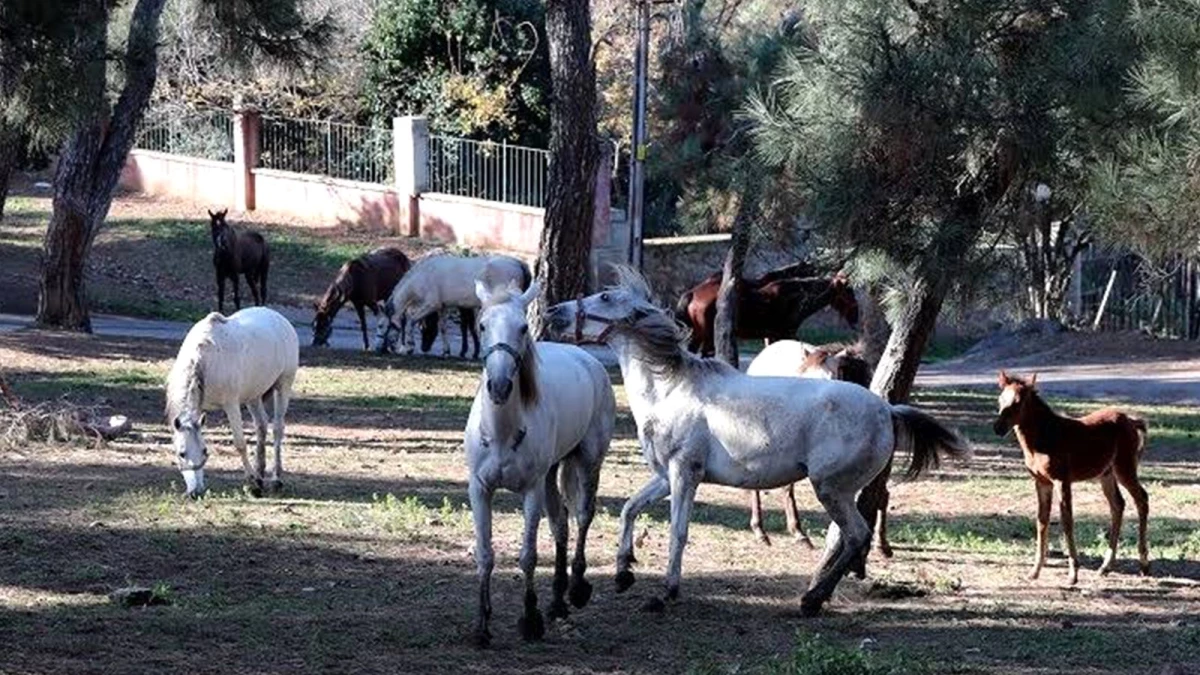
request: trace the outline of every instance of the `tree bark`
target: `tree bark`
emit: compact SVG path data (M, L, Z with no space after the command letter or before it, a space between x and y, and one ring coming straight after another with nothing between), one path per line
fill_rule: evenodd
M105 104L106 54L108 3L90 3L80 25L84 27L73 56L79 67L86 99L93 104L68 137L60 156L55 179L52 215L44 241L43 264L36 321L42 327L91 332L91 323L86 301L86 265L94 238L107 216L122 167L134 141L134 133L146 109L156 80L159 21L166 0L139 0L133 11L124 59L125 84L110 116Z
M920 358L932 333L950 285L943 275L941 279L931 280L922 277L916 280L902 314L894 324L887 344L872 381L871 390L893 404L907 402L920 362Z
M873 370L877 368L888 343L891 331L887 318L883 302L883 287L878 284L870 284L860 289L858 300L860 308L860 336L859 340L863 357Z
M724 262L722 281L718 295L714 331L714 344L717 357L735 368L739 368L739 354L736 328L738 299L741 289L745 258L749 248L751 219L743 211L734 222L730 246ZM745 210L739 207L740 212Z
M3 221L6 202L11 177L19 154L17 145L20 139L20 133L7 123L0 121L0 221Z
M595 174L599 156L599 141L596 134L596 92L594 64L591 59L591 20L588 0L548 0L546 4L546 29L549 45L552 91L550 114L551 127L548 190L544 225L541 235L535 273L541 287L539 300L531 314L534 335L542 335L540 303L548 305L569 300L587 292L589 285L595 190Z

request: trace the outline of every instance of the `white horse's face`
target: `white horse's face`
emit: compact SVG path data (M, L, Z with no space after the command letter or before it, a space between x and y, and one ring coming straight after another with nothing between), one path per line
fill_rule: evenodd
M203 495L206 489L203 469L207 461L208 453L202 433L203 413L197 419L188 414L182 414L173 419L173 449L179 469L185 481L186 489L186 496L195 498Z
M547 325L556 337L573 339L577 342L604 342L610 332L613 325L633 322L650 313L658 311L648 298L639 293L623 288L614 288L585 297L576 301L560 303L546 312Z
M479 332L486 377L486 389L492 402L497 405L504 405L511 395L517 378L521 359L530 352L532 341L529 334L526 312L528 306L537 295L539 286L534 282L523 294L515 284L493 293L482 281L476 281L476 291L483 308L479 316Z

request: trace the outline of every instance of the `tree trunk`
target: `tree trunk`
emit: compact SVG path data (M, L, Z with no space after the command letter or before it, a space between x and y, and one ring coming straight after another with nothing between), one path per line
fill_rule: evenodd
M0 221L3 221L6 200L11 176L14 170L18 155L18 144L21 134L9 124L0 121Z
M949 287L949 281L917 278L902 314L895 323L871 384L871 390L893 404L907 402L920 362L920 358L932 333Z
M596 134L596 90L594 65L591 60L591 20L588 0L547 0L545 18L549 49L552 87L548 195L535 272L541 287L539 302L548 305L572 299L587 292L589 285L595 190L595 176L599 155L599 141ZM534 335L542 335L540 306L531 313Z
M89 27L75 46L74 61L80 64L85 98L93 104L69 136L61 152L55 178L52 217L44 240L43 259L36 323L43 327L90 332L91 326L85 294L85 270L92 243L109 210L122 167L133 144L135 131L147 106L156 80L159 21L165 0L138 0L132 15L124 60L125 83L110 117L105 100L108 3L90 3L91 15L84 14L81 25Z
M877 368L887 345L892 330L888 323L882 297L883 287L878 284L871 284L860 289L858 300L860 308L860 343L863 357L873 369Z
M739 208L739 216L734 222L730 247L725 258L722 280L718 296L714 330L714 343L717 357L735 368L739 368L739 353L736 329L737 321L737 303L741 290L745 258L749 248L751 219L744 212L744 208ZM743 195L743 204L749 198Z

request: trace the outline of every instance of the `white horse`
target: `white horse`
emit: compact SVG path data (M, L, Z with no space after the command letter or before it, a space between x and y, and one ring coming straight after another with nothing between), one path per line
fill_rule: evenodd
M808 477L820 502L833 520L824 556L801 603L802 615L815 614L870 541L870 530L855 506L855 495L884 468L896 447L912 449L912 475L937 462L938 451L962 457L970 450L961 438L926 414L908 406L891 405L864 388L839 381L749 377L722 362L697 358L682 349L676 324L666 312L653 304L647 284L636 272L620 266L617 287L549 309L546 321L555 333L608 344L618 357L645 459L654 475L625 505L621 515L616 584L619 592L633 584L633 527L636 516L650 504L670 494L671 543L666 580L666 601L677 598L690 516L699 483L706 482L748 489L771 489ZM646 609L663 609L664 602L655 598Z
M475 292L475 280L483 280L488 288L501 288L514 281L524 290L528 288L531 280L530 270L526 264L512 256L460 256L444 253L437 253L421 257L395 287L383 310L386 321L380 321L379 351L391 350L394 346L390 341L393 330L399 331L402 354L414 351L402 327L401 317L407 316L409 324L415 327L431 313L440 312L439 326L443 344L443 356L449 356L450 348L447 332L447 308L479 309L480 302Z
M284 421L299 361L298 337L291 323L280 314L266 307L254 307L241 310L227 317L214 312L195 324L186 335L169 375L166 386L166 417L173 430L173 446L189 497L200 497L206 490L203 468L209 455L201 432L206 410L224 410L231 427L234 444L241 456L246 479L255 495L260 495L264 486L267 416L263 401L269 396L273 397L273 418L274 462L272 474L266 484L272 491L281 488L281 453L284 431ZM255 423L257 434L256 463L252 469L248 458L243 429L242 405L246 405Z
M584 579L586 538L594 513L601 464L609 446L614 427L615 401L607 371L595 358L576 346L534 342L527 331L526 308L538 292L536 283L523 294L513 285L492 290L482 281L476 284L481 307L480 332L485 345L483 378L474 400L463 440L469 469L469 497L474 519L476 539L475 552L479 578L478 616L474 638L481 646L490 642L490 580L494 564L492 541L492 495L501 487L523 495L524 537L519 563L525 579L524 612L517 625L524 640L537 640L544 635L544 618L537 606L534 579L537 556L537 530L544 510L549 519L555 540L555 568L550 618L566 617L568 609L563 597L568 590L571 604L580 609L591 599L591 585ZM567 575L568 509L573 510L578 528L569 583Z
M847 381L869 389L873 373L870 365L862 356L858 347L842 345L814 345L794 340L782 340L770 344L754 357L747 369L747 375L762 377L795 377ZM860 510L874 525L875 543L881 555L890 559L893 555L887 536L887 509L890 496L887 485L891 472L891 461L858 498ZM804 530L795 501L794 484L788 484L783 496L783 506L789 532L802 543L812 549L812 544ZM762 526L760 492L751 490L751 529L763 543L771 544ZM860 577L865 575L865 566L859 566L854 570ZM873 518L869 513L868 506L877 511ZM870 505L869 500L878 500Z

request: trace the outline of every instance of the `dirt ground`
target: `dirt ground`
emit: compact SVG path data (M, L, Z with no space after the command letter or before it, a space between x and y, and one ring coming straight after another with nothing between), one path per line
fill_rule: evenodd
M1077 531L1084 563L1078 587L1065 586L1065 561L1056 555L1038 581L1025 580L1032 549L1034 493L1012 443L990 435L992 393L922 388L916 403L963 429L977 447L969 466L946 466L929 480L894 484L890 512L895 559L872 557L866 581L847 579L819 619L799 619L797 603L818 556L786 538L776 494L765 495L774 545L764 548L749 533L743 492L711 486L701 488L684 563L683 598L661 615L640 613L641 603L659 591L667 553L667 507L660 503L639 521L638 583L624 595L612 588L617 519L621 505L646 478L618 378L618 437L603 470L600 513L589 540L593 604L552 625L543 643L522 644L514 628L520 608L518 500L506 494L496 500L493 648L481 651L468 644L476 591L460 436L478 377L474 363L305 350L284 458L287 486L283 495L253 500L240 490L240 464L219 418L210 424L210 497L186 502L167 450L160 387L176 345L150 340L53 335L26 330L0 335L0 361L13 388L28 402L60 400L107 407L135 419L134 434L108 445L16 443L0 450L0 673L314 672L561 673L921 673L1200 673L1200 485L1194 435L1200 432L1200 411L1190 407L1134 406L1154 428L1143 473L1151 498L1152 577L1137 577L1129 507L1120 561L1110 577L1096 576L1107 512L1097 485L1076 488ZM108 593L132 583L156 588L170 605L128 609L109 601ZM797 490L806 524L818 543L828 522L805 486ZM543 607L549 598L552 545L542 525L538 584Z

